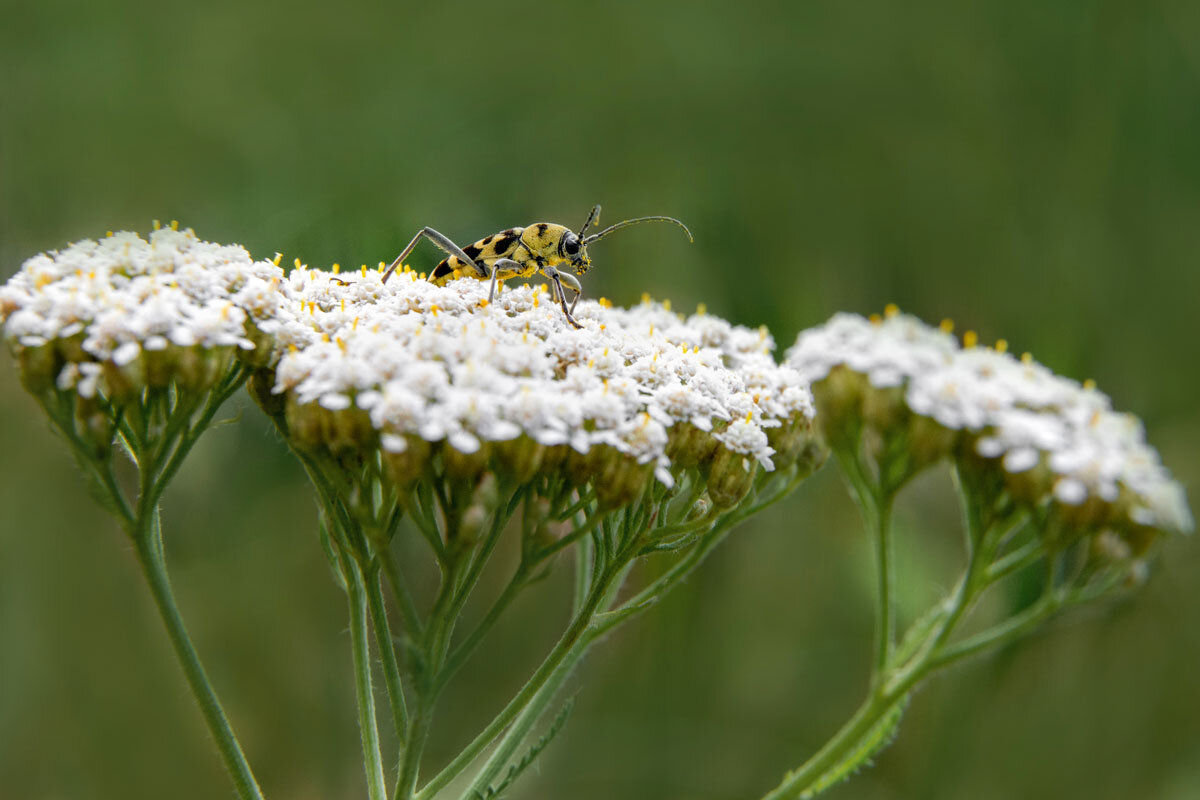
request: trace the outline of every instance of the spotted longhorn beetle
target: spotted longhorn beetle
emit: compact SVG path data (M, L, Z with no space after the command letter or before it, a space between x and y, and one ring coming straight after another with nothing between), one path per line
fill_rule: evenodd
M450 278L467 277L490 281L489 302L493 300L497 282L516 277L527 278L540 272L550 281L568 322L576 328L582 327L571 315L582 293L582 287L576 278L556 268L568 264L581 276L591 267L586 246L621 228L643 222L660 221L673 223L683 228L690 240L695 241L686 225L674 218L665 216L649 216L624 220L589 236L585 234L591 225L597 223L601 207L596 204L578 234L561 225L543 222L507 229L460 248L444 235L429 226L421 229L384 273L383 282L402 264L423 237L448 254L430 273L430 280L441 286ZM575 291L575 297L569 308L565 299L563 283Z

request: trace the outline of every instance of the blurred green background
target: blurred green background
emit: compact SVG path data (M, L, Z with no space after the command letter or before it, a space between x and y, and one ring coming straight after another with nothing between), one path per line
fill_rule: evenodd
M891 300L933 322L948 316L1076 378L1094 377L1120 407L1140 414L1169 467L1194 491L1200 479L1200 324L1200 6L1191 0L882 2L596 3L157 3L8 0L0 33L0 276L11 274L26 256L79 239L177 217L205 237L320 265L387 261L426 223L462 241L541 218L577 226L596 201L609 222L640 214L675 214L697 233L692 247L673 228L639 227L596 245L586 290L625 305L647 291L751 325L768 324L781 344L840 309L872 312ZM755 798L825 740L862 695L872 628L869 549L836 471L828 468L783 506L745 526L671 601L609 640L584 667L574 718L514 798ZM69 459L7 368L0 403L0 797L208 798L232 796L119 531L88 499ZM1069 618L1048 635L937 680L915 699L896 744L832 798L1200 798L1200 556L1193 540L1170 542L1148 588L1129 602ZM278 798L363 797L344 608L316 544L313 503L298 467L243 396L244 418L203 440L165 500L169 555L183 611L268 794ZM489 717L546 648L564 614L564 571L523 598L482 657L452 686L430 754L440 763ZM956 518L944 474L915 485L899 512L908 615L950 585L957 556ZM426 246L413 262L438 260Z

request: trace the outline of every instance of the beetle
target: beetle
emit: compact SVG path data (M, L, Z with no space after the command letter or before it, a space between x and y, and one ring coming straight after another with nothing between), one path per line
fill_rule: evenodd
M578 234L563 225L544 222L506 229L461 248L443 234L428 226L421 229L382 275L384 283L410 254L423 237L448 254L430 273L430 280L440 286L453 277L469 277L490 281L489 302L494 299L497 282L516 277L527 278L539 272L552 282L554 293L569 323L577 328L583 327L573 318L572 313L582 293L582 288L577 279L557 268L570 265L578 275L584 275L591 265L586 246L621 228L638 223L655 221L670 222L683 228L692 242L691 231L679 220L666 216L648 216L624 220L589 236L586 230L598 222L601 206L595 205ZM563 283L575 291L575 297L569 308L565 299Z

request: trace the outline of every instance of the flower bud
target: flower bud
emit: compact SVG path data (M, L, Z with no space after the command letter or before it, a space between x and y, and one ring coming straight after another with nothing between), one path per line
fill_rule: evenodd
M816 421L823 436L834 447L851 446L862 420L862 409L865 391L869 386L867 378L844 365L839 365L830 370L826 377L811 386L817 411Z
M491 511L498 507L500 500L499 482L493 474L485 473L476 487L472 496L472 502Z
M708 431L704 431L688 422L674 424L668 431L668 442L666 448L666 454L674 466L687 469L710 460L719 444Z
M76 363L92 360L92 356L85 351L82 346L86 336L85 332L81 331L72 335L58 338L53 341L63 360Z
M176 366L176 378L182 387L193 392L203 392L215 385L228 369L234 358L233 348L228 346L207 347L195 346L178 348L178 358Z
M253 322L252 318L248 316L244 325L245 337L254 344L254 348L249 350L239 348L237 355L239 359L248 365L255 368L262 368L267 366L271 360L274 343L273 337L265 333Z
M1099 526L1110 523L1114 519L1113 506L1101 498L1088 493L1081 502L1075 503L1064 500L1062 492L1056 490L1053 511L1057 523L1072 533L1078 533L1092 530Z
M39 395L53 388L63 362L52 342L32 347L16 345L14 353L17 359L22 385L32 394Z
M568 445L561 445L545 446L541 460L541 470L543 474L547 474L557 470L562 470L568 459L571 449Z
M114 403L122 404L133 400L139 396L146 383L144 359L140 356L122 365L118 365L110 359L102 362L102 368L104 379L110 398Z
M391 477L400 491L407 492L425 472L429 465L430 460L431 446L426 440L411 434L400 436L385 434L383 438L382 457Z
M96 457L102 459L107 457L111 449L114 428L112 418L97 399L76 395L75 414L78 432L81 438L92 447L92 454Z
M1038 464L1029 469L1018 472L1010 472L997 463L994 468L1002 471L1005 486L1011 496L1018 502L1030 508L1038 506L1050 495L1055 479L1054 475L1042 459Z
M273 369L265 368L253 371L247 382L247 391L259 407L270 417L278 423L284 414L286 403L286 397L282 394L276 394L272 390L276 382L276 374Z
M345 408L334 410L321 408L322 437L326 446L331 452L338 453L350 451L364 451L372 447L376 437L376 433L366 412L352 404Z
M596 476L601 446L597 445L591 448L585 453L581 453L573 448L567 447L562 466L563 472L568 482L579 489L585 486Z
M1133 552L1129 544L1114 530L1106 529L1091 538L1090 545L1090 555L1094 560L1106 565L1116 564L1128 561L1132 558Z
M600 507L608 510L622 507L637 500L642 494L653 473L653 464L639 465L636 460L605 445L601 445L592 449L607 451L601 454L597 462L593 480L593 484Z
M554 545L564 533L564 529L568 529L574 522L558 523L549 517L550 503L546 498L534 495L529 503L525 504L523 514L528 515L524 521L521 529L529 531L529 539L522 544L523 549L536 551Z
M827 445L815 436L811 436L807 440L803 448L797 456L795 462L795 466L799 477L803 478L812 474L824 464L829 454L829 449Z
M767 429L768 443L774 451L772 460L777 470L787 470L815 440L811 420L802 414L795 414L777 427Z
M714 458L707 482L708 493L715 506L723 509L732 507L742 500L751 488L758 466L757 461L749 457L721 447Z
M456 480L467 482L475 480L487 468L490 454L490 442L481 442L479 447L473 452L462 452L445 441L441 449L442 459L447 477Z
M490 512L483 504L473 503L463 512L455 529L451 532L453 544L464 546L477 542L487 522Z
M180 352L183 348L172 345L156 350L143 349L142 354L144 365L146 387L151 388L166 388L170 383L174 375Z
M523 484L537 474L541 466L546 448L527 436L522 435L510 440L492 443L492 452L496 460L498 470L514 482Z
M953 451L958 437L958 432L945 427L929 417L914 414L909 417L907 435L908 448L911 458L913 472L918 471L939 461Z
M862 415L864 423L879 432L881 437L886 438L892 433L899 431L906 427L911 414L905 401L905 394L903 385L883 387L876 387L867 383L862 394Z
M323 443L322 426L322 414L323 410L316 402L300 404L296 400L294 394L288 393L285 406L285 416L289 437L299 446L305 449L312 450L317 448Z

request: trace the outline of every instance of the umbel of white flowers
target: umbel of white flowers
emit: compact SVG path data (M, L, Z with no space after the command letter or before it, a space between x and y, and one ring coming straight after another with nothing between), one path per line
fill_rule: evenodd
M936 329L891 307L882 319L838 313L825 325L802 332L784 360L814 385L820 431L835 448L865 431L880 454L894 441L902 440L908 474L945 455L963 465L992 474L1010 496L1030 507L1047 507L1055 518L1076 531L1103 533L1111 550L1114 543L1121 554L1139 555L1163 532L1189 532L1194 524L1181 486L1173 480L1145 439L1142 423L1133 415L1113 412L1110 399L1089 382L1082 383L1056 375L1026 354L1017 359L1002 340L995 348L979 347L974 334L964 335L965 347L951 334L948 321Z
M774 343L766 331L741 328L701 312L685 319L665 305L647 301L631 309L616 309L604 301L582 301L575 316L583 328L570 327L543 287L520 286L505 290L489 305L486 284L466 278L439 288L406 270L384 285L377 270L335 273L300 267L289 273L282 287L287 300L271 319L255 320L256 327L275 344L270 366L255 386L265 409L275 404L291 436L306 447L356 451L376 438L398 481L415 480L436 443L458 471L479 471L495 456L504 471L524 478L537 469L561 467L583 484L590 479L602 500L621 504L639 494L647 478L671 487L678 469L704 464L713 501L722 506L741 498L758 469L770 470L818 455L811 434L812 396L797 372L772 358Z

